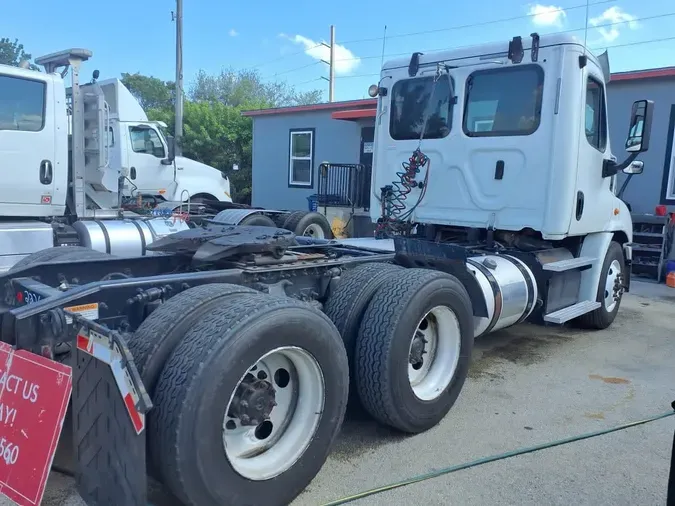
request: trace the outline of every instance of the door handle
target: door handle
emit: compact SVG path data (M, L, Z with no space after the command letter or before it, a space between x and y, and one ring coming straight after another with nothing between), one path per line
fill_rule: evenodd
M53 170L52 163L48 160L43 160L40 164L39 176L41 184L48 185L52 184L53 176Z
M584 193L580 191L577 192L576 207L576 211L575 216L577 221L580 221L583 215L584 207Z
M131 167L130 170L130 178L133 180L137 179L136 178L136 169L135 167Z

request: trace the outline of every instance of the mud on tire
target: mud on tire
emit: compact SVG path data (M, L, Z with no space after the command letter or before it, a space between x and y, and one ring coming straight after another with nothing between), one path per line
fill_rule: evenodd
M290 299L261 294L245 294L204 314L177 346L161 372L155 391L155 416L150 420L149 435L151 448L158 455L163 482L187 505L204 506L226 504L236 506L288 504L307 486L323 465L344 417L348 391L348 368L346 354L339 334L328 318L304 303ZM292 347L302 350L316 362L321 371L324 387L323 408L309 415L317 427L305 449L289 455L286 461L292 465L272 478L252 479L239 473L224 450L223 436L232 408L232 396L263 356L282 347ZM272 458L271 451L283 442L284 433L265 453L252 458ZM289 431L293 424L305 420L299 407L287 426ZM275 389L283 388L275 372L273 383ZM301 383L298 390L312 387Z
M386 279L380 286L368 305L361 323L355 349L355 364L356 384L361 402L366 410L378 421L407 433L420 433L436 425L448 412L458 397L468 372L473 344L473 319L471 301L463 285L454 277L443 272L413 268ZM430 369L429 384L438 385L432 396L418 397L409 377L414 344L426 321L428 327L435 326L441 330L437 333L448 338L438 338L435 354L429 349L425 358L432 367L442 365L440 369ZM444 369L444 357L453 357L452 367ZM452 326L454 337L445 331ZM438 362L430 360L439 357ZM437 321L430 321L433 316Z

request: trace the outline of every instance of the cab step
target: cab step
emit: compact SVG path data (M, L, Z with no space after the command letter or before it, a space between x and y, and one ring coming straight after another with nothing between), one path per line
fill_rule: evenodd
M597 258L591 257L579 257L575 258L557 261L544 264L542 267L544 271L561 272L567 271L580 268L588 267L598 260Z
M572 305L545 315L543 319L546 322L556 324L562 324L584 314L588 313L600 307L600 302L587 300L589 301L582 301Z

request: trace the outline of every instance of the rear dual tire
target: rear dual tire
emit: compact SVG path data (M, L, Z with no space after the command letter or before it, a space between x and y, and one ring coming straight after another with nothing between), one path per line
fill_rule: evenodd
M377 421L407 433L421 433L437 425L447 414L459 396L468 373L473 345L473 315L470 297L462 284L455 277L442 272L424 269L407 269L391 276L380 286L368 305L359 328L354 357L356 385L362 405Z
M358 401L372 417L384 424L408 433L418 433L428 430L443 419L456 401L467 377L473 343L473 315L471 301L464 287L455 277L442 272L425 269L404 269L394 264L370 263L355 267L342 277L326 302L325 311L341 333L350 363L350 403Z
M348 368L346 354L338 332L327 317L306 304L295 300L254 293L227 294L207 305L193 304L190 327L176 344L158 376L153 397L155 407L149 414L149 444L153 461L162 482L187 505L287 505L308 485L323 465L344 418L348 389ZM259 439L263 446L269 439L270 447L255 457L237 459L231 450L237 446L236 432L246 433L248 426L251 432L247 440ZM258 432L262 425L250 426L258 410L272 407L267 421L275 421L267 434ZM259 388L261 382L270 384L275 391L273 408L265 389L253 393L249 387ZM275 411L285 406L284 420L276 424ZM294 400L289 397L291 391L298 393ZM256 475L254 471L263 468L267 471Z

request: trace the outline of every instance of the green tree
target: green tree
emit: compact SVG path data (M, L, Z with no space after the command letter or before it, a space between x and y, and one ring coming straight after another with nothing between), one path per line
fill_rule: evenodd
M16 39L12 42L9 38L0 38L0 64L15 66L19 66L22 62L26 62L31 70L39 70L39 68L31 62L32 58L31 54L25 52L23 44L19 43L18 39Z
M186 157L197 160L223 171L230 179L234 201L250 205L252 165L252 118L242 116L242 110L316 103L322 99L322 91L299 92L292 86L282 82L264 82L256 71L242 71L228 70L212 77L204 72L199 72L186 98L184 106L183 153ZM138 74L123 74L123 81L131 91L144 98L146 112L151 120L166 122L170 134L174 132L175 121L173 108L174 84ZM167 103L165 91L171 89L171 100ZM240 170L231 170L235 163Z
M211 76L202 71L199 72L189 92L189 98L196 101L217 101L233 107L246 106L252 108L277 107L310 104L320 102L322 98L322 93L319 89L306 92L298 92L294 87L283 81L264 82L257 70L239 70L229 69L222 71L219 75Z
M173 106L175 94L175 83L171 81L164 81L156 77L143 75L138 73L122 73L122 82L129 90L139 102L144 109L167 109Z

